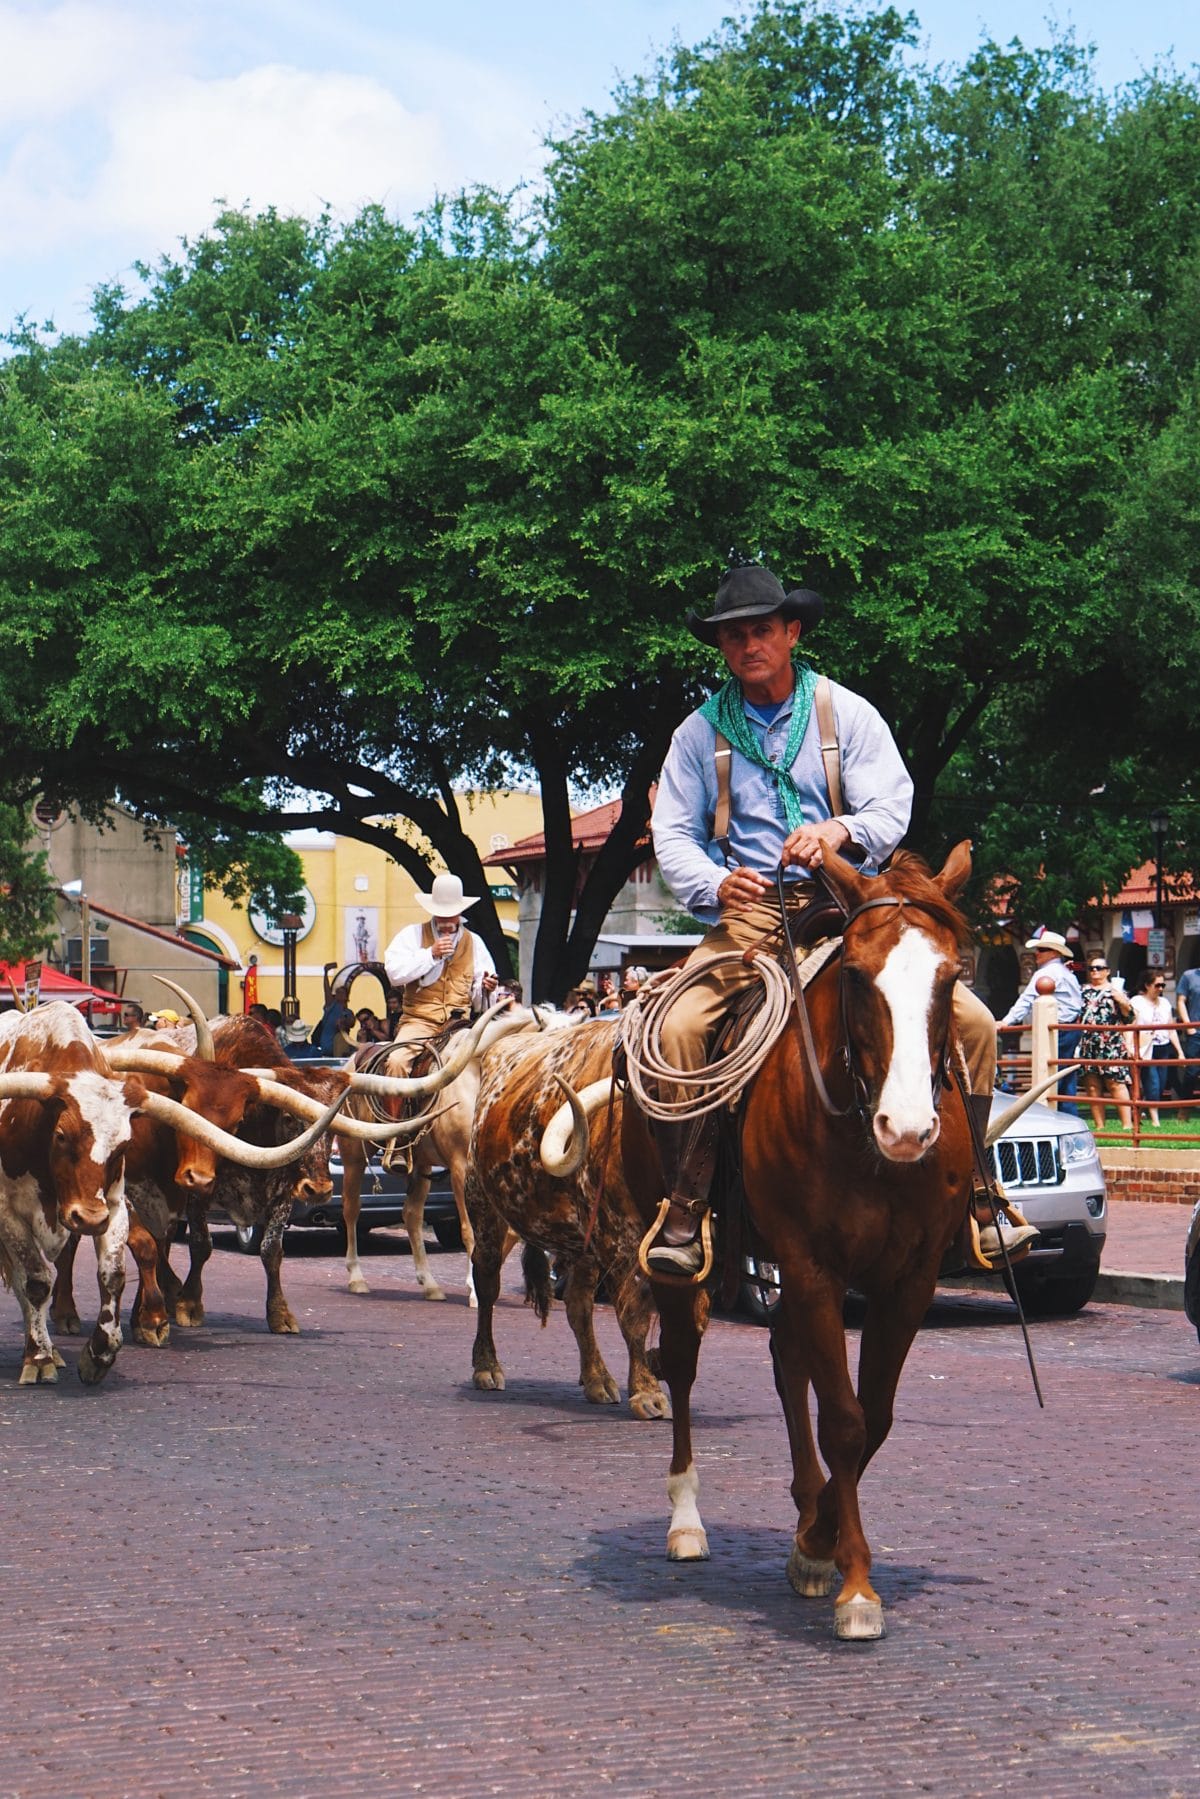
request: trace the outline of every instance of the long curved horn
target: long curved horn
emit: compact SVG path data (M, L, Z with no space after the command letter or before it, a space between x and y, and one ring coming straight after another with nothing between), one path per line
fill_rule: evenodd
M31 1071L0 1072L0 1101L9 1098L22 1098L45 1099L51 1096L54 1089L54 1080L49 1074Z
M174 1129L195 1137L229 1160L246 1167L262 1169L278 1169L298 1159L328 1130L341 1102L336 1099L309 1129L284 1145L273 1147L248 1144L177 1102L158 1094L148 1093L143 1101L139 1102L139 1109Z
M132 1043L126 1045L118 1044L104 1050L105 1059L115 1072L138 1072L168 1076L177 1072L188 1057L181 1051L162 1049L153 1049Z
M543 1133L539 1153L544 1168L555 1178L567 1178L578 1171L586 1158L590 1140L588 1122L589 1115L608 1102L613 1085L611 1076L589 1084L578 1094L562 1076L555 1074L555 1079L566 1096L566 1103L555 1113Z
M392 1122L364 1121L339 1111L330 1121L328 1128L342 1136L373 1143L387 1142L421 1129L433 1120L428 1114ZM317 1100L267 1076L258 1080L259 1095L263 1102L274 1106L295 1116L313 1119L328 1116ZM337 1103L343 1104L347 1096L344 1092Z
M352 1090L383 1097L422 1097L436 1093L456 1079L477 1053L477 1046L487 1028L513 1003L506 999L484 1012L469 1031L461 1032L455 1042L454 1048L442 1066L421 1077L395 1077L354 1072L349 1076Z
M996 1119L990 1123L985 1134L985 1146L990 1147L1025 1112L1028 1107L1053 1087L1071 1071L1065 1066L1022 1095Z
M198 1059L210 1062L216 1061L214 1041L205 1013L193 996L182 987L161 974L156 974L152 977L173 992L185 1005L194 1023L196 1034L196 1054Z

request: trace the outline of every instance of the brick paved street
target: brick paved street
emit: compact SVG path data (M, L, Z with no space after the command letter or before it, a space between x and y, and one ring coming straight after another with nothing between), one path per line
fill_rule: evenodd
M1200 1344L1180 1314L1107 1306L1034 1329L1049 1408L1037 1412L1007 1304L966 1293L935 1309L905 1371L894 1434L864 1485L864 1511L890 1634L875 1647L836 1645L829 1601L798 1601L783 1579L791 1528L784 1438L761 1329L719 1319L705 1347L696 1403L701 1502L715 1557L707 1566L675 1568L663 1559L668 1428L583 1404L562 1310L544 1332L513 1297L496 1321L508 1392L476 1395L468 1378L472 1323L457 1285L445 1306L420 1299L399 1233L372 1244L369 1298L346 1295L341 1259L292 1241L284 1274L303 1337L266 1334L259 1262L220 1250L209 1267L210 1323L158 1352L126 1346L107 1386L85 1392L69 1364L57 1389L17 1389L20 1335L12 1296L0 1300L0 1426L6 1513L0 1792L32 1799L119 1795L850 1794L1193 1795L1200 1789L1196 1463L1200 1436ZM598 1324L614 1373L625 1373L610 1312ZM462 1257L438 1256L440 1278L462 1280ZM82 1255L76 1291L93 1291Z

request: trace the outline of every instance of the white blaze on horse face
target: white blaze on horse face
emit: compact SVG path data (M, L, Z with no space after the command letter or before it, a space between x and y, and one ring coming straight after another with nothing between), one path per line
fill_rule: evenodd
M889 1160L916 1161L937 1141L940 1125L934 1101L930 1054L929 1029L936 979L944 959L929 938L919 930L907 928L889 953L875 981L890 1010L893 1040L891 1060L881 1088L873 1124L878 1147Z

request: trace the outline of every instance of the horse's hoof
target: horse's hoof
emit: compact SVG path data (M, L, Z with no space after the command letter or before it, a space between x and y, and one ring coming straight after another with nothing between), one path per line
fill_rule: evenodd
M202 1305L194 1305L184 1302L178 1302L174 1310L174 1322L182 1328L189 1329L198 1327L204 1323L204 1310Z
M824 1597L831 1593L836 1573L836 1564L831 1560L815 1559L804 1554L794 1543L787 1565L787 1578L793 1590L801 1597Z
M842 1641L871 1641L881 1639L885 1634L882 1603L876 1598L869 1599L861 1595L857 1595L835 1605L835 1637Z
M477 1390L488 1391L503 1391L505 1387L505 1377L499 1369L477 1369L473 1377L474 1385Z
M360 1276L349 1279L348 1286L349 1292L353 1294L368 1294L370 1290L366 1281Z
M667 1558L674 1561L705 1561L711 1558L706 1532L701 1528L685 1527L669 1531L667 1541Z
M584 1395L589 1403L600 1405L615 1405L620 1403L620 1390L611 1376L607 1374L590 1382L584 1383Z
M663 1391L646 1390L630 1395L629 1406L632 1415L637 1419L643 1421L670 1420L671 1416L669 1396Z
M170 1329L169 1320L159 1325L139 1325L134 1327L132 1334L132 1341L143 1346L162 1347L169 1341Z
M468 1307L472 1310L478 1310L478 1302L477 1297L473 1289L470 1289L468 1293Z
M426 1300L435 1301L443 1301L447 1298L445 1292L436 1283L431 1282L423 1284L423 1295Z
M58 1334L68 1336L78 1336L83 1334L83 1327L80 1319L77 1314L72 1313L64 1317L53 1318L53 1325Z
M89 1343L81 1352L77 1370L80 1381L84 1384L90 1386L98 1385L105 1377L111 1369L115 1355L103 1360L95 1355Z

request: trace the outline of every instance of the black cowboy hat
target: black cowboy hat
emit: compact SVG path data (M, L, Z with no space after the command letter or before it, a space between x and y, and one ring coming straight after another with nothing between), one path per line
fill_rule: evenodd
M785 620L798 619L804 631L809 631L818 623L823 613L824 603L822 596L813 590L802 588L786 592L777 578L765 566L754 564L727 569L719 584L713 613L706 618L694 612L689 613L687 624L693 635L708 645L717 646L717 626L735 619L780 613Z

